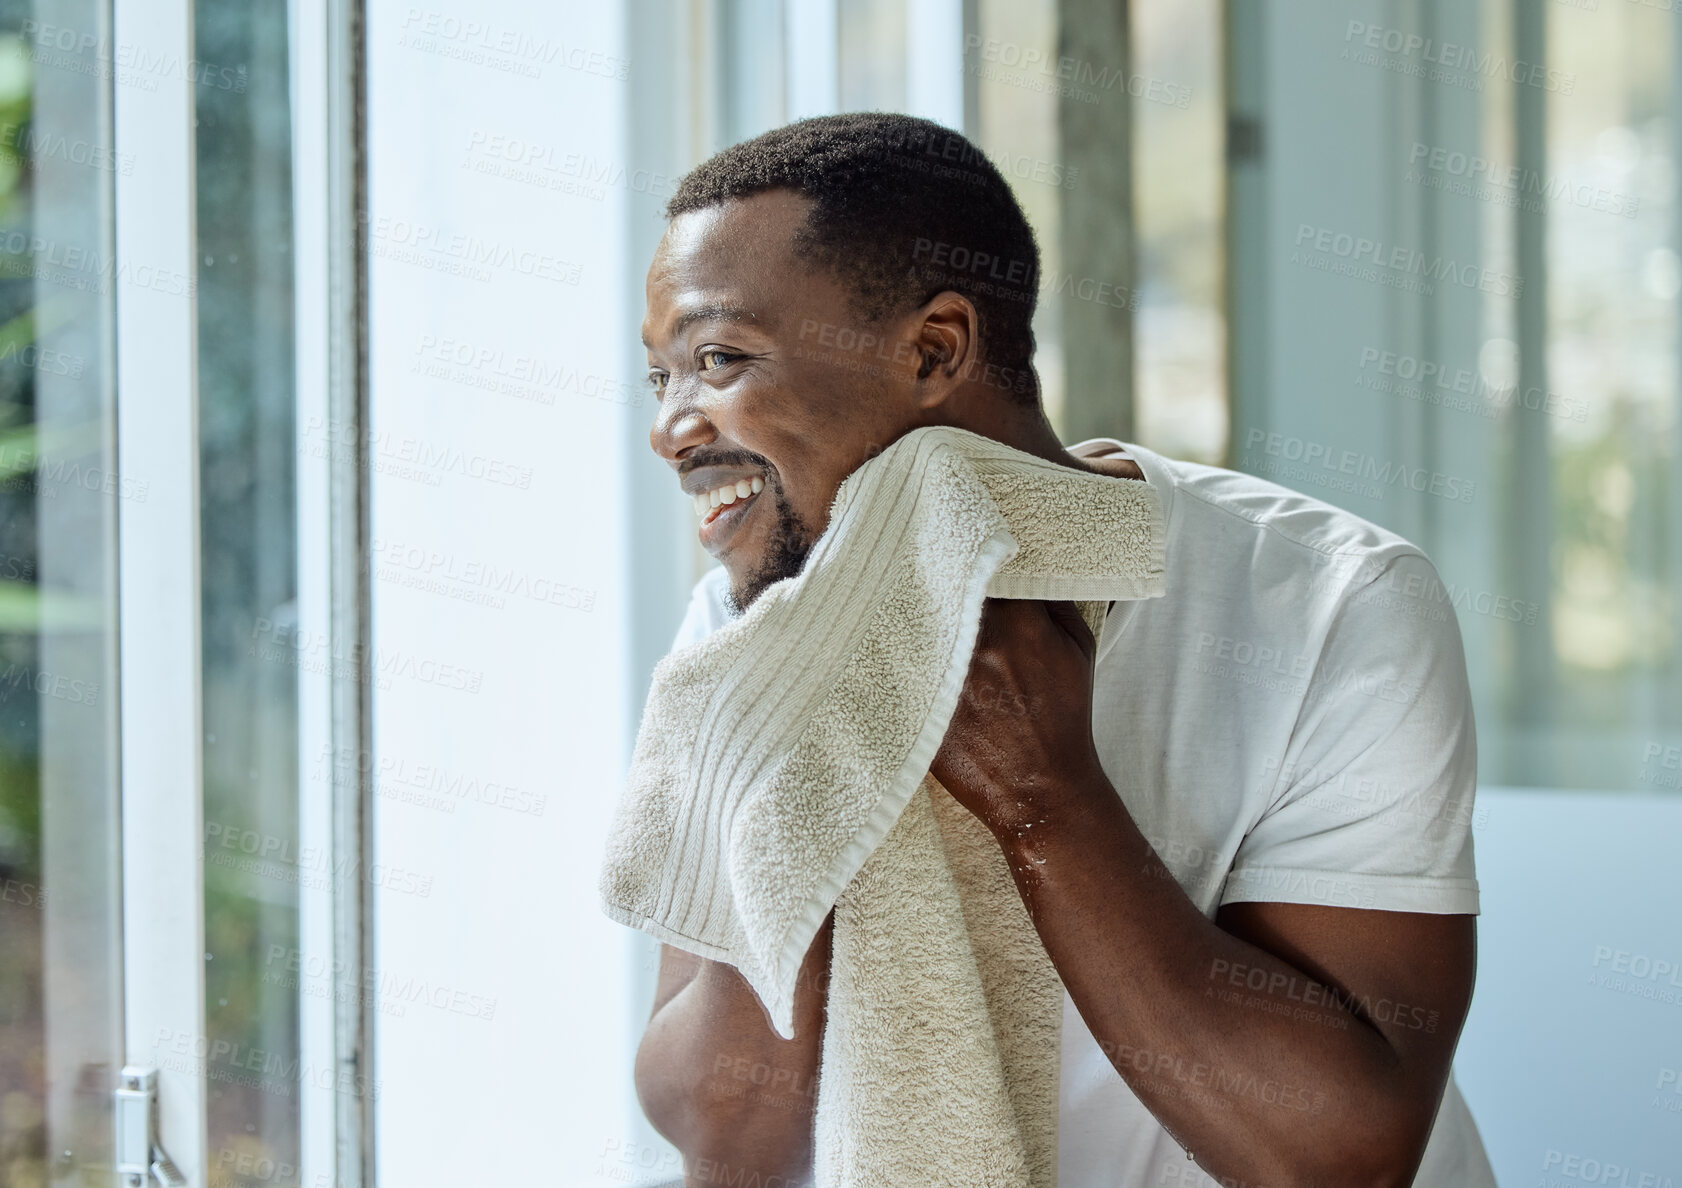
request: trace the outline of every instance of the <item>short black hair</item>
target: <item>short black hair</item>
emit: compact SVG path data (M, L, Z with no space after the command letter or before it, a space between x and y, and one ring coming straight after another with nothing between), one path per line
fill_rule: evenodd
M979 356L1009 380L1001 385L1022 401L1038 402L1038 384L1031 367L1034 343L1031 325L1039 287L1040 257L1034 234L1007 181L979 148L961 134L932 121L898 113L857 112L802 119L726 148L684 176L666 207L667 218L773 189L788 188L813 201L812 211L793 241L796 253L829 270L852 290L856 314L871 322L914 308L948 288L969 298L980 315Z

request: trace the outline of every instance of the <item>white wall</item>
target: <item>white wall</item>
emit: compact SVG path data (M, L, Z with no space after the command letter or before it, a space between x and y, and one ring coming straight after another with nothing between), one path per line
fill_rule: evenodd
M1682 800L1674 796L1486 788L1480 791L1477 857L1482 894L1478 986L1456 1063L1456 1077L1480 1127L1500 1185L1601 1183L1669 1188L1682 1183L1682 875Z
M378 1173L383 1184L591 1184L629 1181L620 1156L643 1140L634 1120L626 1020L634 984L627 931L600 914L595 887L606 823L618 795L630 733L630 549L661 547L663 528L631 520L626 442L645 434L653 409L631 360L642 279L623 265L627 197L638 183L623 153L630 86L621 4L375 0L370 10L373 481L376 803L377 1122Z

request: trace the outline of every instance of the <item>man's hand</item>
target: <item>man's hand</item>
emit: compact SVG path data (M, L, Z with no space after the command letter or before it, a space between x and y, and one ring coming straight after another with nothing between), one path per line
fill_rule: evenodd
M963 691L930 773L1003 842L1050 824L1080 798L1101 789L1115 795L1103 773L1092 736L1091 713L1095 639L1074 603L986 598L975 648Z
M1411 1184L1432 1125L1470 998L1475 957L1473 918L1280 903L1229 903L1212 922L1188 896L1142 834L1098 761L1091 725L1095 641L1072 603L988 599L961 700L930 771L999 840L1038 934L1089 1031L1143 1104L1209 1175L1254 1183ZM1235 992L1231 972L1240 968L1252 980Z

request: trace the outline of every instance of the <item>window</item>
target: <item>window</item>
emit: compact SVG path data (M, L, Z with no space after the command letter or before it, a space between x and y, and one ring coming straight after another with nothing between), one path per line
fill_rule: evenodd
M0 972L0 1179L39 1183L68 1174L95 1177L111 1167L110 1095L123 1053L117 726L116 524L122 508L155 498L145 482L119 472L115 452L113 323L115 294L137 276L116 261L109 215L114 179L134 164L114 146L108 116L112 78L95 42L109 27L99 2L0 5Z
M110 1179L114 1093L125 1065L159 1068L161 1141L195 1183L358 1188L443 1182L667 1185L681 1169L636 1102L630 1064L652 994L658 945L596 912L598 859L647 688L705 558L670 469L651 454L641 346L644 272L678 179L714 151L795 117L856 108L913 111L966 131L1011 182L1043 249L1036 360L1049 417L1066 441L1102 434L1265 477L1338 504L1420 543L1439 567L1442 588L1382 592L1461 626L1476 703L1484 787L1473 838L1488 871L1485 957L1464 1080L1504 1177L1534 1167L1535 1124L1629 1167L1667 1167L1672 1110L1627 1068L1593 1100L1529 1062L1562 1016L1581 1024L1561 1065L1596 1073L1667 1033L1663 999L1605 985L1621 953L1668 962L1675 929L1655 913L1682 788L1682 504L1678 497L1677 49L1682 23L1661 3L1429 0L1357 14L1335 4L1143 0L723 0L342 6L325 0L0 0L0 1184Z
M300 949L299 890L321 882L324 867L300 844L300 778L299 759L299 674L323 654L298 638L296 464L300 448L338 446L319 424L301 438L295 419L290 61L286 8L231 0L199 0L194 4L196 196L203 744L206 1106L212 1185L244 1184L256 1169L300 1169L300 1105L304 1086L299 1007L305 996L329 995L338 985L323 954Z

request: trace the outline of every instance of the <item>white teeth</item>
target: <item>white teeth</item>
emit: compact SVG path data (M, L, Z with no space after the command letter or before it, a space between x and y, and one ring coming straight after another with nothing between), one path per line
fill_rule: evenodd
M750 479L743 479L724 484L714 490L693 495L693 505L697 516L704 517L714 508L730 505L739 500L744 500L763 491L765 484L762 476L755 476Z

